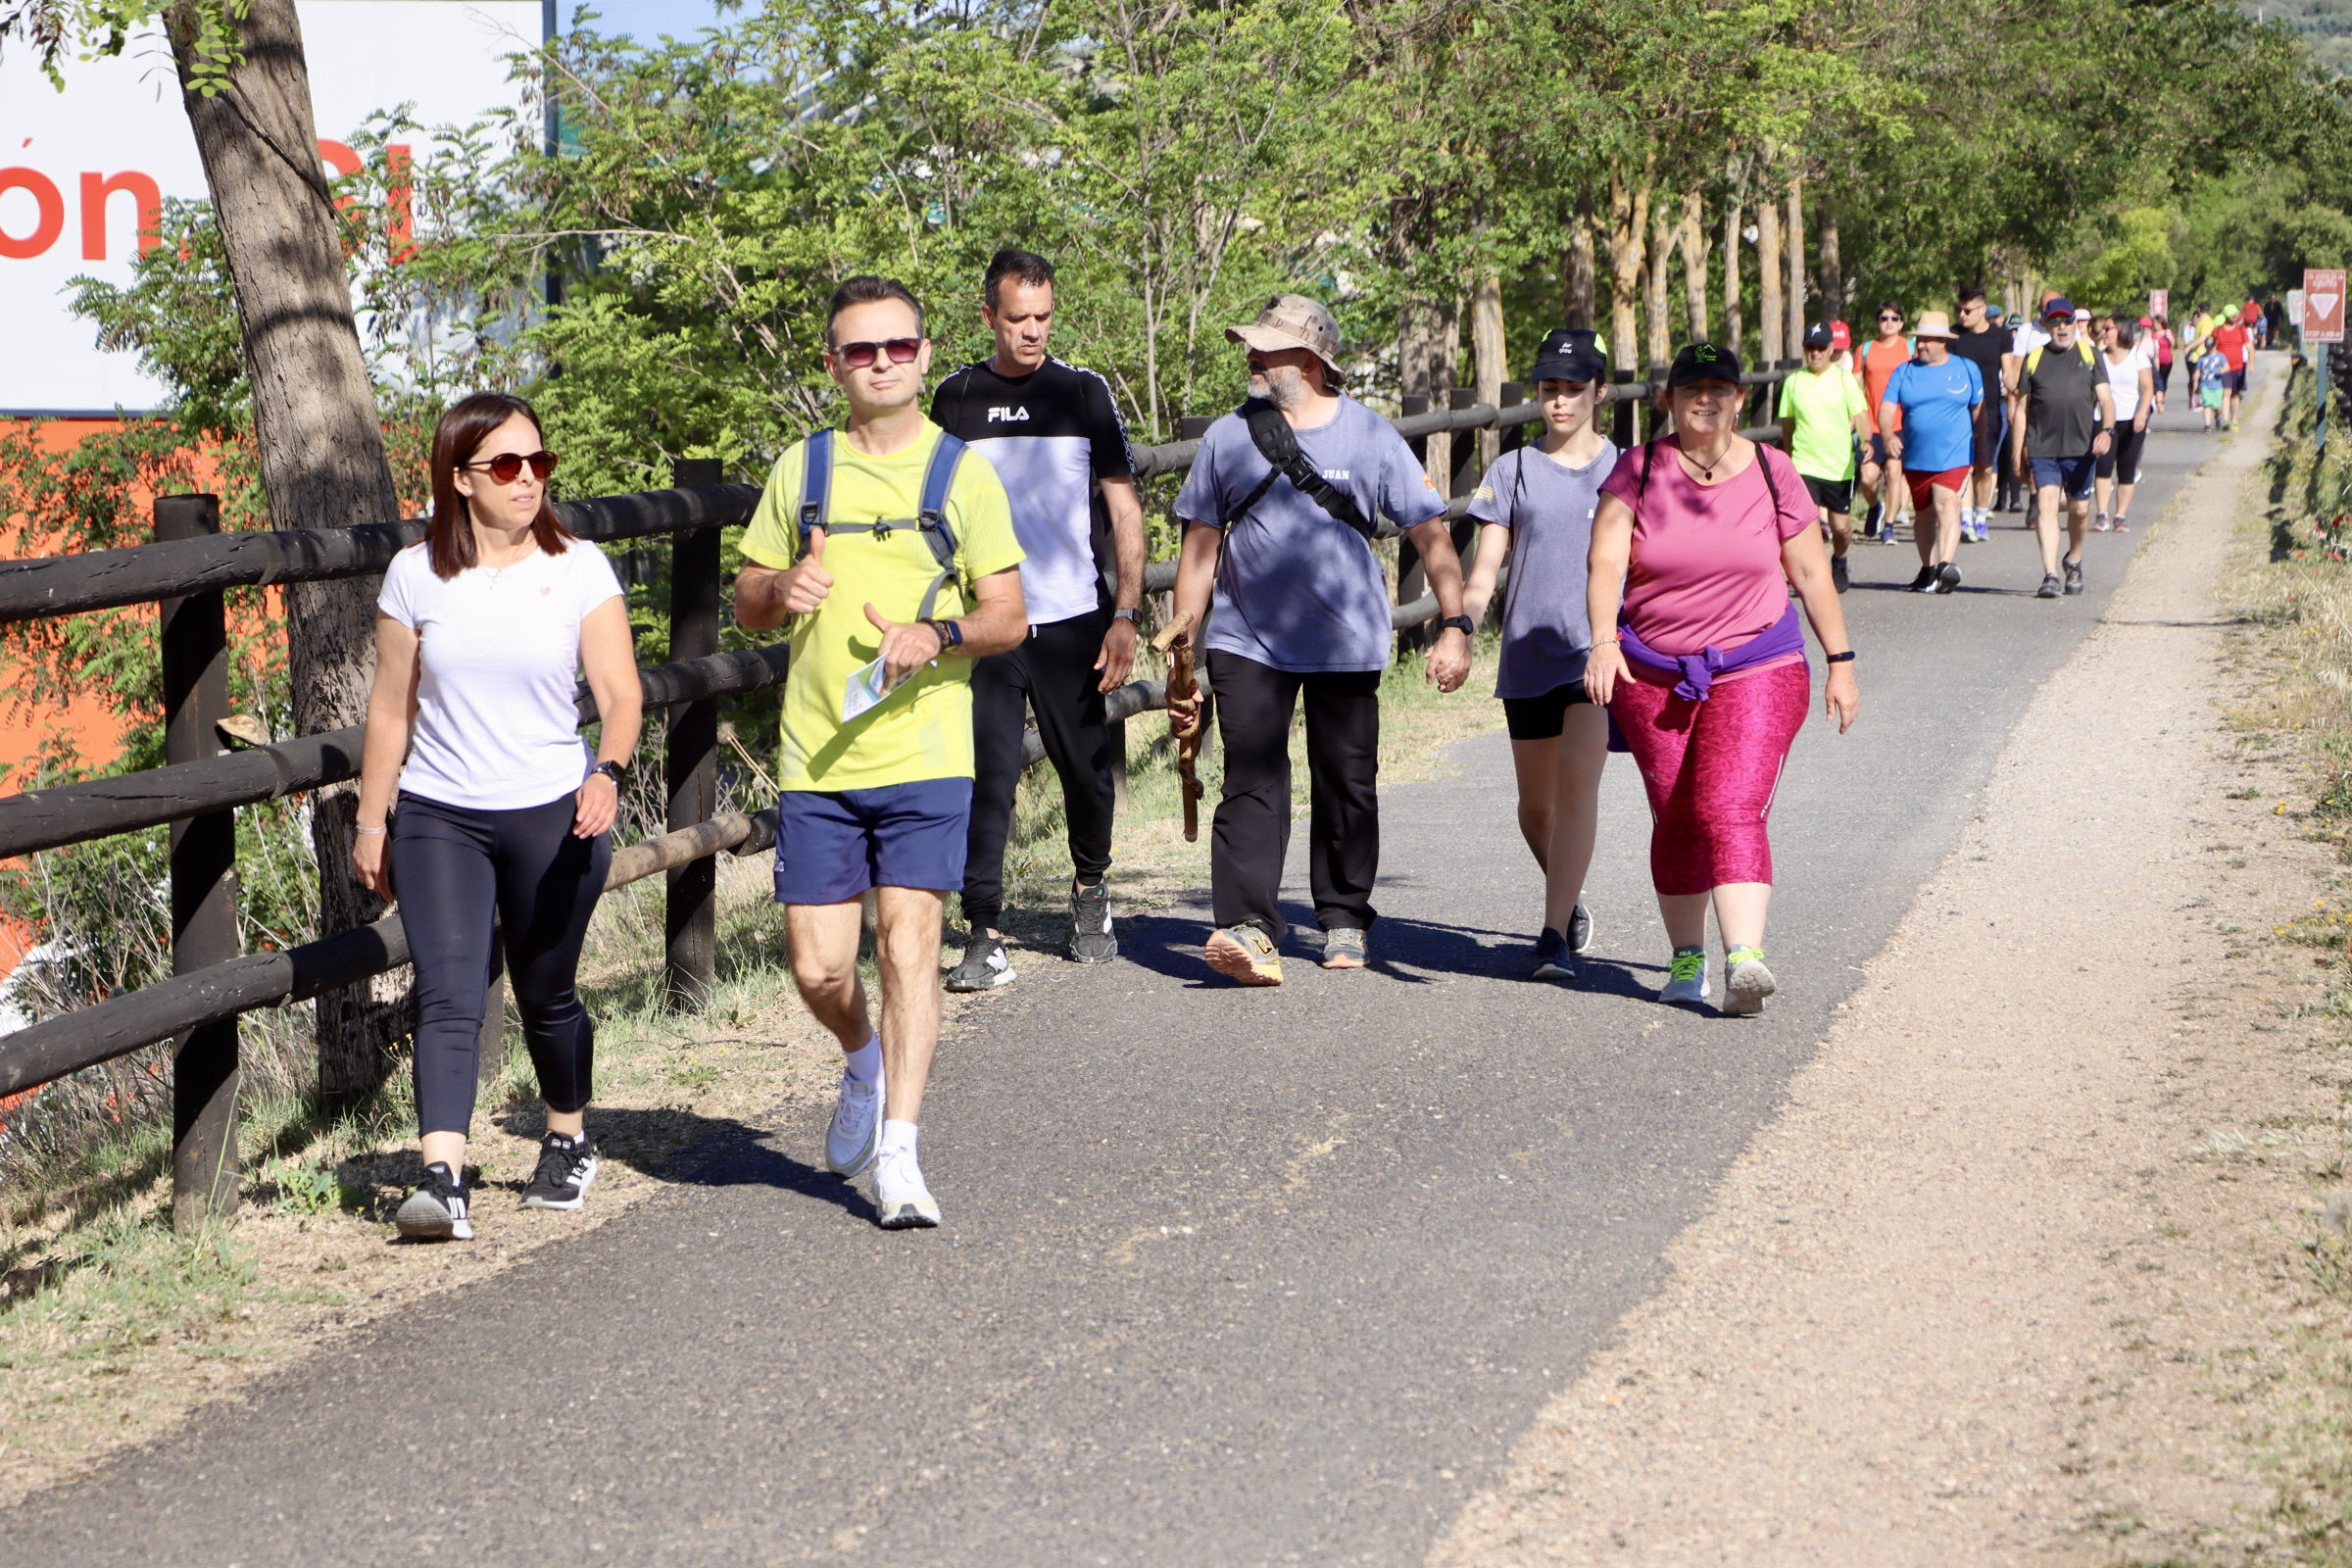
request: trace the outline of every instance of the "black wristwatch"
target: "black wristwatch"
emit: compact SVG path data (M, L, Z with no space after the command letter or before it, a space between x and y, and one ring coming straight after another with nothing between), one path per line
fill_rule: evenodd
M932 619L923 622L933 630L940 640L940 651L942 655L962 645L963 637L958 623L952 619Z
M1825 655L1825 663L1850 662L1855 661L1856 655L1854 650L1850 649L1840 653Z
M1476 623L1467 614L1457 614L1443 619L1440 623L1441 629L1457 629L1463 632L1466 637L1475 637Z
M594 772L603 774L612 780L617 789L624 781L625 764L617 760L608 760L599 761L594 768Z

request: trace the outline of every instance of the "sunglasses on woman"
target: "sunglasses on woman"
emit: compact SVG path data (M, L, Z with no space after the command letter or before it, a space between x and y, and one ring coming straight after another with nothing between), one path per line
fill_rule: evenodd
M881 342L865 341L842 344L835 348L834 353L843 365L850 368L864 368L874 365L878 355L886 353L890 362L897 365L911 364L916 358L923 340L912 337L900 337Z
M543 450L526 455L501 454L491 459L468 463L461 466L467 469L484 468L498 484L511 484L515 482L526 463L535 477L544 481L555 469L560 462L556 454Z

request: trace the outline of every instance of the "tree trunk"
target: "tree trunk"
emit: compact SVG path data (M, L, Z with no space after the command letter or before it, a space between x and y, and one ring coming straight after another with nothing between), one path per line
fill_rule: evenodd
M1686 194L1683 203L1681 243L1691 342L1710 342L1708 299L1710 242L1704 226L1702 196L1695 189Z
M1421 300L1408 302L1402 314L1399 349L1401 393L1428 397L1433 410L1446 408L1453 385L1459 334L1458 313L1450 302L1445 305ZM1449 496L1452 467L1452 433L1439 432L1427 437L1425 472L1441 496Z
M1787 226L1784 238L1788 281L1786 357L1793 361L1802 359L1802 340L1807 319L1801 182L1801 175L1792 175L1786 194Z
M1643 285L1650 194L1647 184L1629 188L1622 175L1612 175L1609 255L1611 267L1611 312L1610 350L1614 369L1641 370L1639 334L1640 322L1638 304Z
M337 220L319 158L295 0L252 0L236 32L244 57L213 97L182 90L230 271L250 381L260 474L275 528L326 528L394 519L396 496L351 306L351 291ZM372 673L374 583L363 579L290 585L285 593L294 721L303 735L334 730L363 721ZM319 996L316 1012L320 1096L331 1102L373 1087L389 1064L388 1047L406 1028L405 975ZM319 935L332 935L380 917L385 906L358 884L350 871L357 786L346 783L313 793L313 833L320 885ZM183 87L195 77L195 19L176 11L167 17Z
M1769 193L1757 206L1758 242L1757 247L1761 302L1761 340L1758 357L1766 362L1783 359L1786 336L1779 207Z
M1736 355L1742 352L1743 324L1741 310L1742 219L1744 210L1740 202L1728 202L1725 211L1723 243L1725 336L1726 344Z
M1652 204L1649 256L1643 297L1646 324L1645 361L1650 366L1662 366L1672 358L1671 331L1668 318L1668 276L1675 252L1679 217L1665 202Z
M1571 220L1569 245L1563 256L1564 325L1591 329L1595 323L1595 257L1590 213L1580 208Z
M1482 267L1474 288L1471 307L1471 332L1474 361L1474 392L1477 402L1499 406L1501 385L1507 377L1504 322L1499 275L1494 270ZM1490 426L1478 433L1479 470L1482 476L1500 455L1501 432L1497 427Z
M1825 208L1818 244L1819 283L1825 320L1845 319L1846 308L1838 224Z

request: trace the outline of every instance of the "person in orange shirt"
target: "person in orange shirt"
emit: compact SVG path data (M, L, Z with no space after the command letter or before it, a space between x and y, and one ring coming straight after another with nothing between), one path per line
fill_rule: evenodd
M1864 529L1866 538L1874 534L1882 544L1892 544L1900 490L1886 481L1888 465L1885 443L1886 432L1878 426L1878 413L1887 381L1898 367L1914 357L1903 333L1903 313L1896 304L1882 304L1877 313L1875 338L1860 352L1858 368L1864 384L1870 433L1860 468L1860 489L1869 507Z

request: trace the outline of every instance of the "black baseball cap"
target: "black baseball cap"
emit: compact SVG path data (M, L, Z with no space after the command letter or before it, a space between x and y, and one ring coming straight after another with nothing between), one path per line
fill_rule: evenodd
M1669 389L1707 380L1725 380L1738 384L1742 373L1742 366L1739 356L1729 348L1702 342L1686 345L1678 354L1670 369L1666 383Z
M1825 321L1818 321L1808 326L1802 338L1803 347L1810 349L1816 348L1829 349L1835 347L1835 335L1832 325Z
M1532 384L1550 379L1587 383L1606 379L1606 363L1596 344L1596 333L1591 328L1561 327L1548 332L1540 345L1528 378Z

